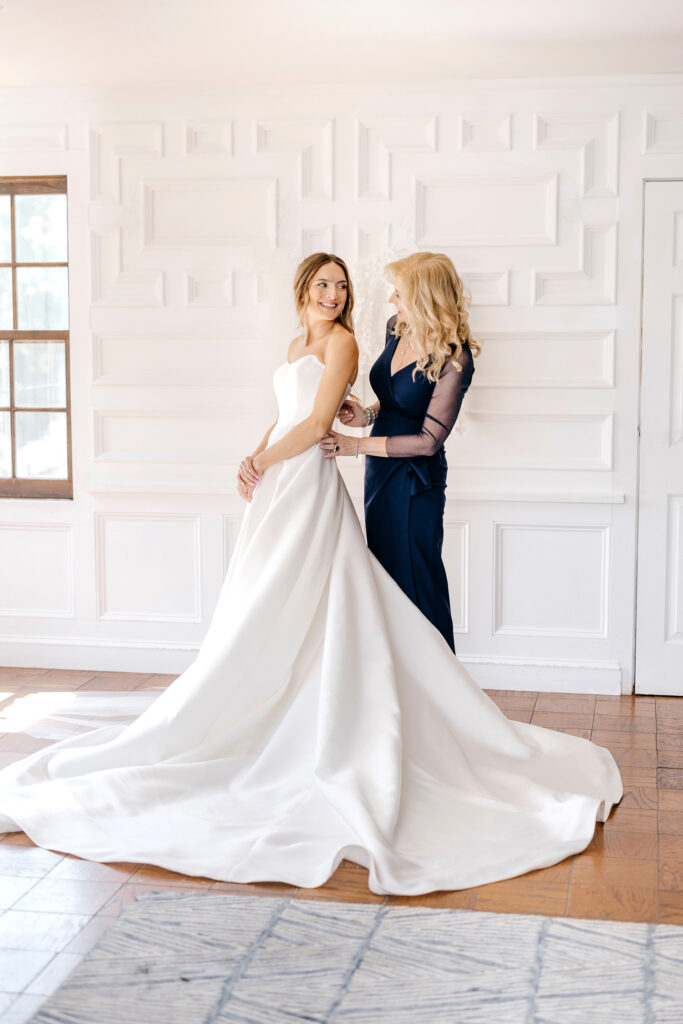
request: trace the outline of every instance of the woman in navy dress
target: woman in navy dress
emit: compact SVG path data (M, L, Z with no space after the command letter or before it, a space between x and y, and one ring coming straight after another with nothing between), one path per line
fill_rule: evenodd
M395 289L390 299L398 311L387 323L385 348L370 370L370 384L379 401L366 408L349 399L343 405L338 418L348 426L372 426L370 437L352 437L331 430L320 443L327 457L366 454L365 481L365 515L368 546L398 584L442 634L454 653L455 647L447 579L442 554L447 465L444 443L455 423L474 371L473 356L479 352L479 345L472 339L468 321L468 304L461 280L448 256L422 252L388 265L387 271L393 275Z

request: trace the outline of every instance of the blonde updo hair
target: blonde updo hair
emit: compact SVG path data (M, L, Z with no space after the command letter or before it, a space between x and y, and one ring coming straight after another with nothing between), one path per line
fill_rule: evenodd
M463 368L460 358L466 345L475 356L481 352L480 344L472 337L468 318L470 297L451 260L442 253L418 252L389 263L385 269L390 278L400 277L402 285L401 298L410 314L410 324L399 314L393 330L399 338L409 330L411 342L419 355L413 374L413 381L417 371L423 371L428 379L436 382L446 361L450 359L461 373Z
M345 274L347 285L347 296L343 310L336 318L336 322L340 323L349 333L354 334L352 313L354 302L353 288L347 266L341 258L333 254L323 253L315 253L302 260L296 271L293 284L296 309L299 318L303 323L303 316L309 302L309 286L323 265L332 263L338 266Z

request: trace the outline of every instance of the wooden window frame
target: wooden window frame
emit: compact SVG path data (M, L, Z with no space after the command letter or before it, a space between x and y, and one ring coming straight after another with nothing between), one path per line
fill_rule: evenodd
M71 419L70 380L70 330L17 330L17 298L16 275L17 268L26 266L37 267L64 267L69 268L68 260L64 262L17 262L16 256L14 196L20 194L67 194L67 176L0 177L0 195L10 195L10 226L11 262L0 262L0 268L11 268L12 292L12 330L0 330L0 341L9 341L9 374L10 406L0 406L0 412L10 412L11 429L11 477L0 477L0 498L50 498L73 499ZM15 412L65 412L67 436L67 467L68 475L66 479L37 479L16 477L16 445ZM34 408L18 407L14 405L14 343L25 342L62 341L65 347L65 373L66 407Z

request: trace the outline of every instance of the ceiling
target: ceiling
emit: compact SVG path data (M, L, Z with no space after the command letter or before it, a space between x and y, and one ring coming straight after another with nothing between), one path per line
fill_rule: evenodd
M152 87L312 83L407 82L481 78L683 72L683 2L679 0L431 0L194 0L59 0L0 0L0 86Z

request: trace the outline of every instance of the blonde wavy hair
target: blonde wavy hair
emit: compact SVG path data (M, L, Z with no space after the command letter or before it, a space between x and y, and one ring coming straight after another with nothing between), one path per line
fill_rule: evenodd
M336 321L353 335L354 331L352 312L354 304L354 293L348 269L343 259L333 254L323 253L315 253L302 260L296 270L293 284L296 310L299 317L303 323L303 315L309 303L309 286L322 267L328 263L332 263L339 267L345 274L347 285L347 298L342 312L336 317Z
M393 329L398 338L409 331L411 342L419 355L413 373L413 381L418 371L422 371L429 380L436 381L446 361L450 359L461 373L463 368L460 360L464 346L468 346L474 356L480 354L481 346L472 336L469 324L470 296L450 259L443 254L430 252L418 252L389 263L385 268L388 277L401 279L401 299L410 313L410 324L399 316Z

